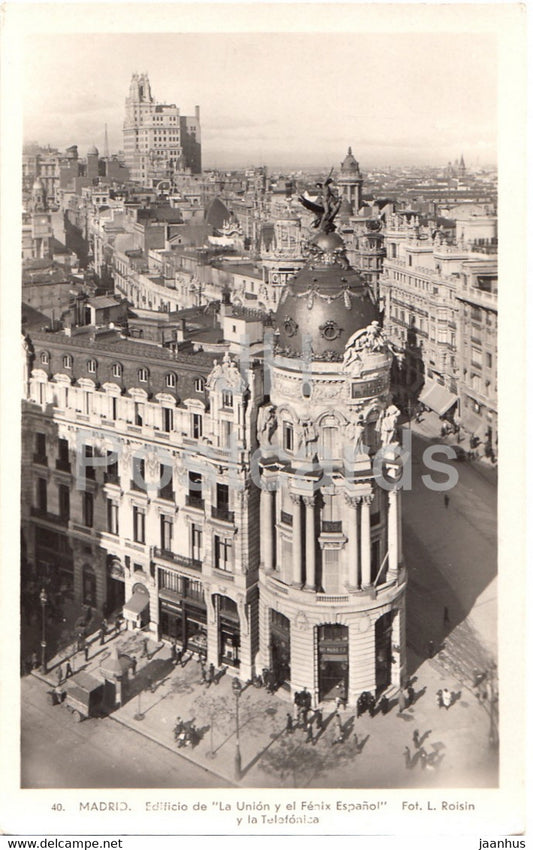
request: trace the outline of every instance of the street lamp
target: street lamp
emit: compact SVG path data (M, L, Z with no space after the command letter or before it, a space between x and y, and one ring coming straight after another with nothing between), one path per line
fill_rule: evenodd
M41 649L41 668L43 673L47 674L46 659L46 613L45 613L48 600L47 594L45 588L42 588L40 594L40 600L42 608L42 626Z
M241 774L241 762L240 741L239 718L239 701L242 690L241 684L237 677L235 677L232 682L232 687L236 702L236 740L235 763L235 772L236 778L240 778Z

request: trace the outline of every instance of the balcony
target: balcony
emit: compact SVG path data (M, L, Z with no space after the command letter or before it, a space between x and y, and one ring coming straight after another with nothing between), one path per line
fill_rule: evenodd
M322 533L342 533L342 521L327 521L323 520L321 524L321 529Z
M71 465L69 461L62 459L57 459L55 466L56 470L61 471L67 473L71 473Z
M46 456L39 453L34 453L33 456L33 462L40 465L44 466L48 466L48 459Z
M175 500L175 494L172 488L162 487L158 492L157 498L165 501L174 502Z
M213 519L218 519L230 523L234 524L234 512L229 510L225 507L217 507L213 506L211 509L211 514Z
M119 486L120 482L120 478L118 474L113 472L104 472L104 483Z
M193 494L186 494L186 506L200 510L204 511L204 499L200 496Z
M51 513L46 510L39 508L35 507L31 507L31 515L36 518L44 520L54 524L64 526L64 527L68 526L69 518L68 516L61 516Z
M197 571L201 571L202 567L202 561L200 560L177 554L168 550L157 547L154 547L153 553L155 557L172 563L181 566Z

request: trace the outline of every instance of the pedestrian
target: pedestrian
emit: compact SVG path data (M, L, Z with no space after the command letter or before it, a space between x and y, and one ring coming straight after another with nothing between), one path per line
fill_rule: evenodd
M401 714L406 708L406 698L405 693L403 688L401 688L399 692L398 697L399 714Z
M415 700L415 691L413 686L409 685L407 689L407 701L408 707L409 707L414 704Z
M421 745L419 733L418 729L415 729L413 733L413 741L415 748L419 749Z
M452 695L448 689L445 687L442 691L442 705L448 710L452 703Z
M436 698L439 709L443 707L443 692L440 688L436 693Z
M337 683L336 690L336 705L337 709L344 708L346 707L346 689L344 683Z
M86 663L89 659L89 644L84 640L83 650L84 652L84 656Z
M293 719L293 718L290 712L287 712L286 717L286 728L285 730L287 734L292 734L294 728Z
M428 641L428 656L429 658L433 658L435 654L435 645L433 640Z
M148 656L148 640L147 638L143 638L142 645L143 643L142 654L141 652L142 657L144 657Z
M119 614L115 619L114 626L115 630L115 634L118 635L120 632L122 619L121 621L121 618Z
M344 739L344 732L342 720L338 709L335 714L335 718L334 719L337 730L337 736L333 743L343 743Z
M202 657L200 661L201 676L201 680L202 684L206 684L207 680L207 673L205 663Z
M376 712L376 700L373 694L368 692L367 702L368 710L371 717L373 718Z
M62 684L63 678L63 673L61 665L57 668L56 674L58 685Z
M104 617L101 623L101 627L106 633L107 635L108 626L108 622L106 618Z
M317 730L317 731L321 731L323 727L323 717L322 710L318 709L315 711L314 718L315 722Z
M39 663L38 656L36 652L33 652L31 658L31 666L34 670L38 668L39 667Z
M132 670L132 675L134 676L136 675L137 663L137 658L134 656L132 656L130 665Z
M446 509L448 508L450 499L449 498L448 494L444 494L444 505Z
M66 663L65 680L73 675L73 671L69 660L68 659Z
M389 700L387 696L383 695L379 704L379 709L384 716L388 713L390 706Z
M307 723L306 730L307 734L306 735L305 743L312 743L313 741L313 730L312 719L309 719Z
M176 639L172 639L170 647L170 657L171 663L176 664L177 662L177 652Z
M105 641L105 638L106 632L104 628L100 628L99 632L100 644L101 645L103 645Z
M213 663L210 663L209 666L207 674L207 684L209 687L214 680L215 676L215 669Z
M443 624L445 625L449 625L450 621L449 616L449 611L447 606L444 606L443 619Z

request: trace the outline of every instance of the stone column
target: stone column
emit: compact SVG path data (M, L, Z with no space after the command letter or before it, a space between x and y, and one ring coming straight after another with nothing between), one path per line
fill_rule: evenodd
M301 500L298 494L291 493L290 497L293 504L292 543L293 585L301 586L303 581L302 570L301 527L302 518L301 517Z
M358 506L360 501L359 497L352 496L345 492L345 500L347 507L348 518L346 530L348 538L347 547L348 570L347 577L347 585L350 590L358 589L360 585L359 576L359 527Z
M397 522L398 544L398 561L400 567L403 563L403 547L402 524L402 492L400 489L396 491L397 493Z
M391 580L397 576L398 570L398 493L395 489L388 492L389 507L388 508L388 561L386 579Z
M307 496L303 498L306 509L306 582L305 589L315 591L316 587L316 575L315 552L316 541L315 528L315 516L314 509L315 501L314 496Z
M370 526L370 506L373 496L371 495L362 496L361 515L361 584L364 589L371 585L371 549Z
M262 489L260 500L260 537L262 544L262 560L265 571L269 572L274 569L273 536L273 512L274 492L267 489Z

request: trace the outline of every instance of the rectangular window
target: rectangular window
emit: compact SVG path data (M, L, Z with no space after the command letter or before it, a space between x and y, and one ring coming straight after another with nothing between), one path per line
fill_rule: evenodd
M46 437L44 433L35 433L35 451L34 458L37 462L46 463Z
M222 403L223 407L228 408L233 408L233 392L230 390L226 390L222 392Z
M192 523L191 530L191 536L192 556L193 560L200 561L202 560L202 536L203 538L202 529L198 526Z
M107 498L107 531L114 535L118 535L119 531L118 510L118 504L111 500Z
M94 508L93 497L92 493L84 492L83 495L83 523L86 527L93 528L94 512Z
M147 489L145 475L145 462L144 458L134 457L132 464L132 489L145 492Z
M294 437L293 424L285 422L283 425L283 444L286 451L292 452L294 447Z
M70 517L70 491L68 486L59 484L58 487L59 514L62 519L68 521Z
M171 518L161 514L160 521L160 527L161 549L168 552L172 552L173 525L173 522Z
M162 423L163 431L168 433L172 431L174 426L173 423L173 409L164 407L162 409Z
M486 362L487 366L489 369L492 368L492 353L488 352L486 354Z
M37 480L37 506L39 510L46 512L47 510L47 483L46 479L38 477Z
M85 415L90 415L92 407L91 400L91 393L87 391L83 391L83 411Z
M143 404L138 402L134 402L134 425L139 426L143 426Z
M58 444L58 457L56 465L56 468L65 471L70 472L69 451L68 440L59 437Z
M134 541L143 544L145 543L145 512L140 508L134 505L133 512L133 525Z
M86 462L94 457L94 451L92 446L86 445L84 447L84 454L86 461L85 468L85 472L86 478L94 480L95 478L95 467L91 464Z
M192 414L192 432L193 438L197 439L202 437L203 431L203 422L201 414Z
M171 501L174 501L173 481L172 468L170 465L160 464L160 479L161 485L158 494L159 498Z
M116 420L117 418L117 400L116 396L112 396L111 399L111 416L112 420Z
M224 571L231 572L232 568L231 549L232 551L231 541L228 539L222 538L215 534L214 541L215 568Z
M472 346L471 353L471 362L473 366L480 368L482 365L482 353L481 349L475 346Z

